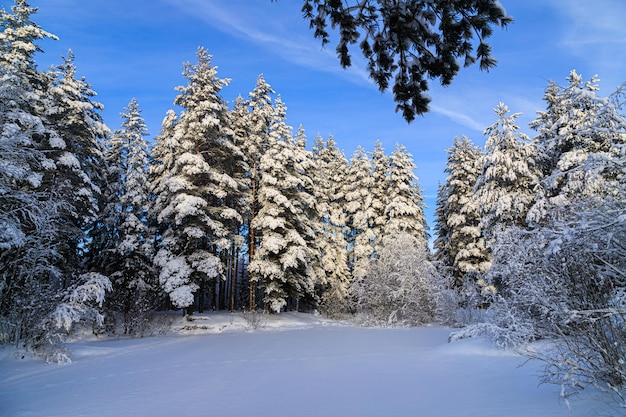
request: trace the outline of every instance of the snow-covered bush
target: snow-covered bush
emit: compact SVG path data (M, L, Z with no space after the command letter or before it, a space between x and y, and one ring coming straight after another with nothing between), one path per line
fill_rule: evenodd
M106 292L111 290L111 281L106 277L96 273L85 273L78 278L79 284L69 287L63 299L56 307L43 321L40 326L38 335L35 339L32 347L36 353L44 357L46 361L56 363L67 363L71 362L68 352L60 345L79 323L88 323L95 327L100 326L104 323L104 317L98 309L103 304Z
M564 395L590 384L616 394L621 404L625 404L623 395L626 384L626 311L623 306L626 288L626 207L623 202L613 200L589 201L570 202L566 210L553 209L546 217L542 226L530 231L518 228L510 228L500 234L494 248L494 264L488 275L500 278L499 293L487 311L487 321L464 329L452 336L452 340L478 334L487 335L498 345L504 347L522 347L526 342L538 339L548 339L553 341L552 350L528 351L529 356L545 360L544 381L562 384Z
M522 347L535 339L534 323L529 316L522 313L517 309L509 304L505 298L499 296L495 296L495 300L482 316L483 321L473 323L457 331L451 333L449 341L454 341L472 337L484 336L490 339L498 348L505 349L517 349Z
M361 319L366 324L385 325L399 325L403 326L424 324L434 320L437 307L434 295L438 292L437 280L439 276L428 256L426 247L419 240L407 233L401 233L393 236L389 235L383 237L382 245L376 259L372 260L368 273L358 286L356 301L356 310Z

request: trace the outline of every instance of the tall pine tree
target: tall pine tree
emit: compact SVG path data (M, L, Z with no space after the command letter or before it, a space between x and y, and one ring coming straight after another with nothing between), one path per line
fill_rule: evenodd
M304 149L295 144L291 132L291 127L285 124L285 108L281 100L277 97L268 140L268 148L261 158L259 165L261 173L258 197L259 210L251 225L257 231L260 242L257 253L251 261L249 268L252 279L263 284L265 297L264 301L270 311L279 312L285 307L290 299L296 300L305 299L315 302L315 286L318 279L315 264L317 256L313 245L315 229L311 212L316 210L312 179L306 174L311 171L305 166L310 160L304 153Z
M226 140L227 106L219 93L229 80L217 78L217 69L211 65L211 57L204 48L198 48L196 64L185 63L183 73L189 84L176 88L180 92L174 103L183 109L175 123L165 127L161 135L172 135L169 139L163 138L159 140L171 143L162 147L159 151L168 150L175 154L156 162L162 166L171 165L156 179L158 192L156 203L157 221L163 231L155 262L160 269L160 282L163 289L170 297L175 306L187 308L188 313L192 313L196 295L200 310L204 307L203 295L209 284L222 277L223 267L219 257L220 251L229 249L229 225L224 222L234 215L230 210L224 212L222 206L216 205L216 201L228 194L228 189L237 189L236 182L210 164L211 147Z
M482 152L466 137L454 139L453 146L447 150L448 156L445 172L448 174L445 185L440 189L436 212L437 220L438 237L435 241L434 245L437 250L437 259L444 263L450 270L457 286L464 286L464 276L469 273L484 274L489 268L491 264L491 256L484 242L480 216L474 190L475 185L482 168Z
M496 237L498 233L510 226L526 226L526 216L535 199L534 188L539 180L539 172L536 166L536 152L526 135L520 132L515 120L520 114L508 115L510 109L501 102L494 110L498 118L497 122L492 125L485 130L487 139L482 171L476 183L476 191L481 219L481 225L487 238L487 243L492 242Z
M332 135L326 141L318 135L312 149L315 168L313 172L315 187L316 200L320 214L319 231L317 235L318 246L322 254L322 266L326 277L322 305L326 313L332 316L346 311L350 281L350 272L348 264L348 245L346 237L347 227L346 196L348 161L343 152L339 150Z

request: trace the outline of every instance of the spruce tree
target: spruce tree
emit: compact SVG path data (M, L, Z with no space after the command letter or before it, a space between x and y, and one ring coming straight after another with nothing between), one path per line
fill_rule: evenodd
M584 83L582 77L573 70L568 77L568 86L563 88L551 82L544 96L547 106L546 110L538 113L538 118L530 124L539 133L534 141L540 156L538 160L542 175L537 194L537 201L529 214L529 220L538 224L554 210L566 210L571 201L590 198L619 198L623 195L619 179L625 171L621 162L624 146L623 117L610 101L597 95L598 88L596 76Z
M382 241L384 230L388 222L388 217L386 211L389 201L389 178L390 160L389 156L385 154L385 151L380 141L376 141L371 155L372 165L372 187L370 191L371 195L372 221L371 226L374 237L373 245L375 250Z
M98 105L90 100L90 90L87 84L74 78L73 63L66 61L58 73L43 73L36 68L35 53L41 51L36 41L47 38L57 39L30 20L36 10L23 0L17 0L9 13L4 8L0 10L0 205L0 318L11 330L8 338L46 354L56 327L50 320L59 310L58 305L67 295L65 289L71 288L85 277L78 276L79 262L86 229L97 212L101 160L98 168L90 164L101 156L99 140L107 132L99 117ZM97 281L108 288L108 279L99 276Z
M51 130L56 133L47 140L48 152L55 161L56 170L48 176L49 186L65 198L68 207L63 216L63 240L64 266L68 273L79 268L82 247L87 247L88 243L85 239L85 232L93 228L102 207L102 194L106 179L106 165L104 155L104 141L110 133L102 118L103 105L93 99L97 95L83 77L77 80L73 52L70 50L54 74L56 79L49 89L43 104Z
M155 307L155 295L157 290L153 263L154 233L151 229L149 215L148 148L145 138L148 132L137 101L133 98L121 114L123 121L121 127L112 134L107 144L106 157L110 172L106 207L99 223L109 226L100 228L96 233L106 235L106 242L95 236L96 245L95 249L100 256L101 271L112 280L112 294L108 297L107 305L111 313L123 313L124 333L132 334L141 333L147 319L145 314Z

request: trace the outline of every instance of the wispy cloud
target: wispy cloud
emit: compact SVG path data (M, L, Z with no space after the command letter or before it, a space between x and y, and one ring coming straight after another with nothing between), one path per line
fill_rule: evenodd
M223 32L254 44L266 51L274 54L289 62L312 70L335 74L355 84L362 85L373 85L369 79L366 71L357 66L352 67L345 70L341 68L333 50L322 48L321 42L314 39L311 32L307 30L306 23L302 20L298 21L300 10L293 10L293 5L288 3L274 4L268 2L262 5L246 0L210 0L167 0L173 5L186 12L201 19L207 24L212 26ZM267 7L275 7L271 14L266 11ZM262 14L263 18L258 17Z
M623 21L626 16L626 3L622 0L596 0L592 2L585 0L569 0L565 3L561 0L551 0L552 7L564 18L564 23L560 45L599 74L601 78L610 78L614 75L621 77L626 69L626 62L615 55L615 50L626 50L626 26Z
M431 111L442 115L447 117L453 121L458 124L479 132L482 134L483 130L485 129L485 125L475 120L470 116L466 114L457 111L431 104L430 107Z

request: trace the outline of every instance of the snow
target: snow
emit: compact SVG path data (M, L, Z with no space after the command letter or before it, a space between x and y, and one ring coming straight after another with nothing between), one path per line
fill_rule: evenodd
M73 363L63 366L47 365L30 358L17 358L13 348L0 349L0 415L16 417L37 416L186 416L258 417L303 416L413 416L516 417L551 416L586 417L609 414L606 405L592 398L598 393L588 392L571 400L571 411L558 398L559 386L539 385L538 376L540 365L511 352L498 350L481 338L446 343L452 329L440 327L405 328L401 329L363 328L300 313L262 316L257 330L248 331L250 321L241 314L213 313L198 316L191 323L177 315L167 336L136 339L94 339L86 336L68 345L73 354Z
M19 359L10 347L0 351L0 414L14 417L37 416L187 416L279 417L284 416L460 416L471 417L594 416L606 411L606 406L592 399L592 393L571 400L571 411L558 399L559 387L538 384L539 365L513 353L496 349L483 338L447 343L451 328L429 327L401 329L363 328L299 313L262 316L259 329L246 331L249 322L240 314L217 313L198 316L192 323L178 316L167 336L138 339L83 339L70 344L74 362L65 366L47 365L31 358Z

